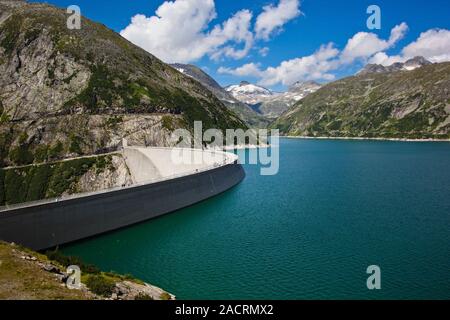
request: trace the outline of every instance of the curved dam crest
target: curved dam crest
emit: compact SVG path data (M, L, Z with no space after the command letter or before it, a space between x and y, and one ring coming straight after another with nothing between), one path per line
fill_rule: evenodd
M212 197L229 189L243 180L245 173L235 154L217 151L208 151L196 149L144 148L126 147L122 152L134 182L132 186L70 196L66 198L45 200L6 207L0 210L0 240L18 243L36 250L40 250L71 242L134 224L163 215ZM200 162L186 163L175 163L172 158L173 152L178 150L191 159L204 159Z

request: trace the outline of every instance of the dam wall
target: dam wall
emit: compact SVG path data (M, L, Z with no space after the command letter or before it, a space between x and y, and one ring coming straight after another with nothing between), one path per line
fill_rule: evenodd
M158 161L165 158L166 167L170 160L166 159L169 150L146 154L142 152L141 148L133 148L124 151L125 155L131 158L127 164L140 181L150 178L154 180L148 183L139 182L132 186L73 196L65 199L54 199L4 208L0 212L0 239L5 241L18 243L36 250L40 250L71 242L93 236L137 223L169 213L209 198L225 191L236 185L245 177L245 173L236 156L224 153L214 153L213 157L222 161L221 165L209 164L198 167L195 165L189 169L184 165L178 168L175 175L164 176L159 170L163 165ZM158 169L158 177L145 173L141 176L138 172L147 170ZM150 159L152 165L147 166L147 160L142 155ZM167 168L164 173L174 173Z
M123 155L131 175L132 179L134 183L139 183L156 179L163 178L159 171L155 166L152 160L148 156L143 153L137 148L124 148Z
M140 152L153 162L153 164L160 175L165 177L193 172L204 169L205 167L218 166L227 161L233 160L230 156L223 152L207 151L199 149L166 148L135 148L136 151ZM128 148L123 152L128 153Z

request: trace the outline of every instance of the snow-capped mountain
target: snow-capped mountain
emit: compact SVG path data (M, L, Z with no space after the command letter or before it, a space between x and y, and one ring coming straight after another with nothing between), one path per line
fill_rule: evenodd
M268 120L256 112L248 105L236 99L216 82L211 76L199 68L193 65L176 63L170 65L180 72L192 78L201 83L204 87L210 91L230 109L234 112L251 127L263 127L268 124Z
M289 87L287 92L283 94L286 98L290 99L296 102L302 99L307 96L307 95L316 91L321 88L321 85L314 81L307 81L303 82L299 81Z
M402 71L410 71L418 68L423 66L431 64L431 62L420 56L410 59L403 63L397 62L389 66L385 66L378 64L369 64L365 66L362 70L357 73L357 75L364 75L370 73L382 73Z
M234 98L249 105L255 105L260 103L272 97L276 94L270 90L260 86L252 84L246 81L242 81L239 85L232 85L225 87L225 90L229 92Z
M419 56L412 59L406 61L403 65L403 69L408 71L416 69L425 65L428 65L432 63L421 56Z
M243 81L238 85L231 85L225 88L234 98L250 106L254 110L268 119L273 119L279 116L292 106L294 104L309 94L318 90L322 86L314 81L297 82L289 87L288 91L281 93L275 92L260 86Z
M313 81L309 81L303 82L298 81L289 87L288 91L283 93L278 94L269 98L262 102L259 108L260 113L264 115L269 118L276 118L289 109L294 104L308 95L316 91L321 88L321 85Z
M383 72L362 74L343 78L325 85L315 93L309 95L300 101L271 124L271 128L279 128L282 135L312 136L319 137L342 137L346 136L357 137L370 137L424 139L450 137L450 109L448 105L450 98L450 62L434 63L430 64L420 58L395 66L401 70L394 72ZM405 71L412 68L416 70Z

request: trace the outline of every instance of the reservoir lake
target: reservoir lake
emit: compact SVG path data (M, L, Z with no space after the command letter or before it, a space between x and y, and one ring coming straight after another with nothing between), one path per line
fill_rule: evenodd
M272 176L261 176L259 165L243 165L247 175L243 182L225 193L195 205L156 219L59 248L65 254L79 256L86 262L97 265L103 270L129 274L162 288L176 295L178 299L441 299L450 299L450 142L416 142L284 139L280 140L279 174ZM369 275L366 271L371 264L381 268L381 290L368 290L366 284Z

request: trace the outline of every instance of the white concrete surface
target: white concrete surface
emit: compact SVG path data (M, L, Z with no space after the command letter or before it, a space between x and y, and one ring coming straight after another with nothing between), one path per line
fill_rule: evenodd
M239 158L234 154L220 151L182 148L153 148L125 147L123 152L128 166L133 177L135 183L142 183L153 180L164 179L172 177L192 174L235 162Z
M137 183L161 178L161 175L159 171L155 166L149 157L139 150L135 148L131 148L125 147L123 153L124 159L132 177L133 183Z

